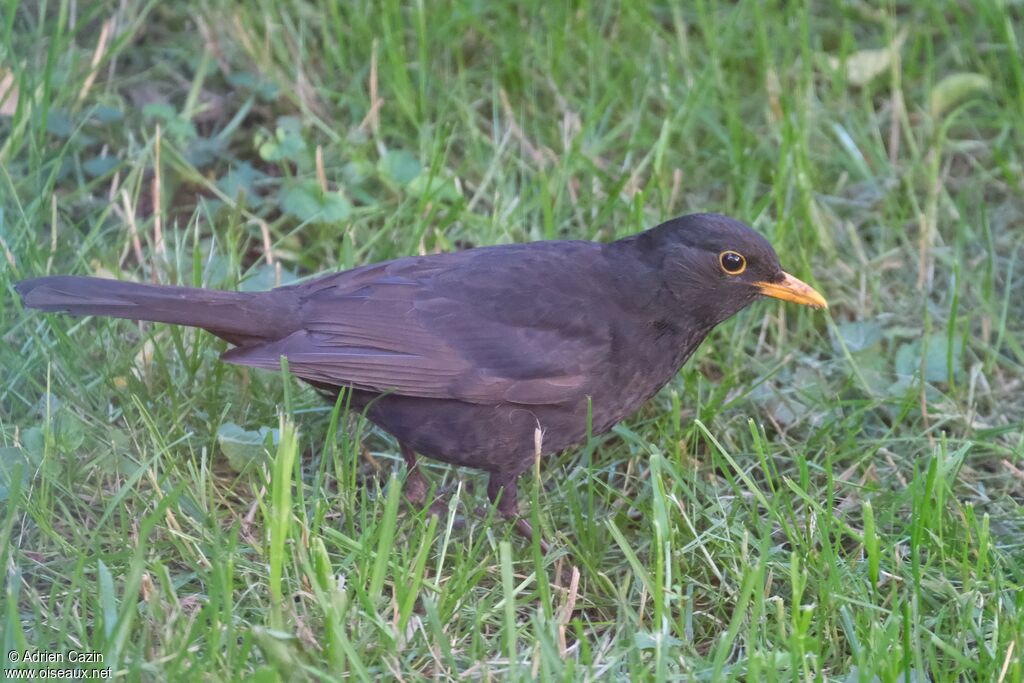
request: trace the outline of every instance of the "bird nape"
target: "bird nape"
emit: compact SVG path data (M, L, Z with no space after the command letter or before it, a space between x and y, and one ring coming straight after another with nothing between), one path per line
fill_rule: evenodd
M221 356L228 363L277 370L284 355L293 374L324 391L350 390L352 405L397 439L408 468L405 493L413 504L425 505L428 487L417 465L416 454L489 472L488 494L501 513L529 538L530 524L517 516L517 478L534 462L536 432L540 429L542 455L559 451L586 439L589 407L592 434L601 434L640 407L672 378L712 328L764 295L822 309L828 305L817 291L781 269L776 252L762 236L739 221L718 214L696 214L673 219L654 228L613 242L547 241L476 248L458 252L408 257L359 267L264 292L234 292L165 286L84 277L56 276L24 280L15 285L26 307L75 315L94 315L178 324L204 329L234 345Z

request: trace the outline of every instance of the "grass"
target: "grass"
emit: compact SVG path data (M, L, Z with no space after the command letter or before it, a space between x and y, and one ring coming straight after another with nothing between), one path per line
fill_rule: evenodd
M0 206L0 548L3 651L99 651L115 675L134 680L320 680L373 678L1020 681L1024 649L1024 270L1024 65L1020 3L676 3L320 3L2 2L0 8ZM698 209L742 217L771 238L789 271L816 284L833 305L828 314L760 302L715 331L667 389L609 435L548 460L523 480L523 504L554 546L546 556L501 524L472 519L464 530L400 506L401 459L391 438L284 377L216 363L225 345L205 333L125 322L48 316L22 310L11 283L46 273L89 274L228 288L263 288L295 277L410 254L546 238L612 239ZM465 510L484 501L481 475L429 463L427 472Z

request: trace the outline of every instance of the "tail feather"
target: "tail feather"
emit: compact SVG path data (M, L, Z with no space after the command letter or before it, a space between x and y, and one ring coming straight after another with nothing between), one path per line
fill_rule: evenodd
M69 276L53 276L20 281L14 285L25 306L45 311L68 313L74 315L92 315L167 323L202 328L235 344L276 339L291 333L299 328L297 295L294 291L280 290L250 293L143 284L115 280Z

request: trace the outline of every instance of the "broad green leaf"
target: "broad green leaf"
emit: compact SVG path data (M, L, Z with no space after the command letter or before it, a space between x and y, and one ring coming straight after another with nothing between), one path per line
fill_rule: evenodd
M895 366L895 371L898 376L911 377L915 376L918 372L920 368L920 346L919 342L909 342L901 345L897 351L894 362Z
M302 181L288 184L282 189L280 197L282 210L304 222L309 221L317 221L331 223L340 222L346 219L351 213L351 205L345 196L338 192L324 192L315 181Z
M222 159L227 150L227 142L221 138L215 137L202 137L200 136L195 138L189 143L185 152L186 159L197 168L204 168Z
M269 460L269 454L268 449L277 444L279 437L279 430L264 426L256 430L246 430L238 425L230 422L221 425L217 434L218 442L231 468L237 472L243 472L254 464L265 462Z
M658 635L647 631L637 631L634 635L634 646L642 650L654 650L658 645ZM678 647L683 641L666 633L661 634L662 643L662 647Z
M28 482L38 467L38 462L25 449L15 446L0 447L0 501L7 500L11 487L12 481L18 465L21 465L20 479L22 483Z
M261 158L267 161L281 161L285 160L297 163L303 160L308 154L307 145L302 135L301 124L295 117L280 117L278 121L278 125L272 137L268 139L258 136L257 141Z
M262 198L259 194L256 184L261 181L266 179L267 175L257 169L247 162L242 162L236 166L232 166L228 172L218 180L217 185L224 194L233 199L237 199L240 193L244 193L246 203L250 206L257 206L263 202Z
M100 123L111 123L123 120L124 114L121 110L115 107L107 105L100 105L91 110L91 117Z
M898 349L895 359L895 371L898 376L915 376L923 369L925 381L936 383L950 381L949 369L949 346L947 336L942 333L933 333L927 337L926 355L922 359L922 353L925 348L920 340L904 344ZM954 377L960 375L962 360L962 342L958 338L953 343L952 366Z
M148 119L155 119L165 121L172 119L176 116L176 111L169 103L163 102L151 102L144 105L142 109L143 116Z
M121 162L116 156L108 155L101 155L86 160L83 164L83 168L90 177L101 177L113 171Z
M33 463L38 464L42 462L45 445L45 437L41 428L33 426L23 430L21 434L21 442L27 456Z
M406 150L393 150L387 152L380 161L379 168L388 178L401 185L407 185L422 173L422 166L416 157Z
M950 377L949 352L949 344L946 335L942 333L933 333L927 337L927 349L924 368L925 379L930 382L948 382L959 374L962 352L962 344L960 340L955 338L952 351L952 369L954 377Z
M412 180L407 187L409 192L414 195L427 197L431 199L454 202L459 200L462 195L451 179L437 176L431 178L429 174L421 173Z
M66 138L70 136L74 128L70 118L64 109L55 107L49 110L47 117L46 127L48 132L61 138Z
M882 327L877 321L869 320L857 320L841 323L838 327L839 334L849 351L856 352L870 348L879 342L882 337Z
M283 266L279 268L273 265L264 262L250 270L249 274L239 285L238 290L247 292L264 291L279 286L285 285L295 281L297 277L293 272ZM278 282L278 272L280 272L280 282Z
M180 116L170 104L159 102L154 102L145 105L142 111L144 118L161 122L167 134L171 137L180 140L191 140L198 136L196 129L190 121Z
M230 85L239 90L246 90L254 93L257 97L265 102L269 102L274 100L278 97L279 90L278 86L271 81L263 79L258 75L250 72L235 72L227 76L227 80Z

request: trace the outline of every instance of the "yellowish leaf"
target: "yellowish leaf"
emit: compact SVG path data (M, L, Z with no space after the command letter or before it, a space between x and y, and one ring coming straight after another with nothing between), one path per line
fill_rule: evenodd
M19 91L13 73L0 66L0 116L4 116L13 117L17 109L19 98Z
M992 88L992 83L985 75L974 73L955 73L944 77L932 90L929 96L929 111L933 117L938 117L953 106L975 95L989 92Z
M845 67L846 80L853 86L863 86L869 83L879 75L888 70L898 55L907 36L907 29L905 28L899 32L890 45L884 48L859 50L847 56L844 63L837 57L832 56L828 58L829 64L833 70L841 70Z

